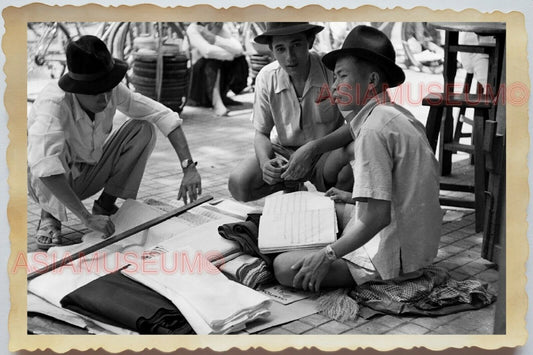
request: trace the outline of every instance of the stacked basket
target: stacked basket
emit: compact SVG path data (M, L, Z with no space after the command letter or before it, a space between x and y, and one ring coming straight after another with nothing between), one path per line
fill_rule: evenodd
M254 86L255 84L255 79L260 70L266 65L273 61L270 55L266 54L261 54L255 53L257 54L251 54L250 57L250 71L251 85Z
M138 50L133 54L133 74L130 79L136 91L160 102L175 111L181 112L185 103L187 97L191 72L189 64L189 58L181 51L179 46L175 45L164 45L159 48L160 53L150 47L151 45L148 41L147 44L142 44ZM161 88L159 98L157 94L157 87L158 57L162 55Z

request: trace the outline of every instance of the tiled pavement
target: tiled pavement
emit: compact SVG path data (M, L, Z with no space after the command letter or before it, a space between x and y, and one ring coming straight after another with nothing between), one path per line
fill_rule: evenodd
M245 156L253 153L253 129L249 119L251 106L252 94L248 93L235 97L245 103L241 106L237 106L231 116L217 119L209 109L186 107L181 116L184 120L184 128L194 159L199 161L198 168L202 176L203 193L212 195L215 199L228 198L227 181L231 169ZM262 331L265 334L491 334L493 329L495 304L480 310L465 312L439 317L396 317L387 315L369 320L360 319L354 322L341 323L318 314L313 315L279 326ZM490 290L497 295L498 285L498 272L494 265L480 257L482 235L474 231L474 217L471 210L447 210L443 227L443 234L436 264L447 268L456 279L464 279L470 276L474 276L489 283ZM154 151L149 161L141 186L138 199L142 201L150 198L165 202L176 198L182 175L178 160L169 142L159 133L158 140ZM37 225L40 210L33 202L28 201L28 251L36 251L36 246L31 236ZM79 230L83 227L73 218L64 225L64 232L71 232L69 237L74 242L80 238ZM426 113L422 108L414 108L415 115L423 121ZM116 118L117 123L123 121L124 117L119 114ZM90 209L93 200L89 198L85 203Z

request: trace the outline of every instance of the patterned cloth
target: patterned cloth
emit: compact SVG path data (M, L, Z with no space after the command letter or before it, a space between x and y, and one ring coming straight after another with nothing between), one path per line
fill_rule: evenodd
M478 309L486 306L495 301L496 297L487 290L487 285L476 279L471 279L460 281L453 279L445 269L432 266L394 279L370 281L355 288L349 294L358 304L366 306L378 312L397 315L418 315L433 316L454 313L466 310Z

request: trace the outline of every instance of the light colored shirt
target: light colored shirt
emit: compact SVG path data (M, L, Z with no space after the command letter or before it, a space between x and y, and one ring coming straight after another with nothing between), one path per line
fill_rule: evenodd
M243 55L244 51L242 46L238 39L233 36L226 23L223 25L219 33L216 34L214 43L212 44L207 41L202 35L200 31L202 26L196 23L191 23L186 30L192 49L192 63L196 62L199 58L214 59L229 61L233 60L236 57Z
M344 120L336 106L327 99L319 103L315 102L318 98L327 94L333 82L333 74L325 68L317 54L310 53L310 71L306 81L302 97L299 99L287 73L276 61L262 68L256 79L255 86L255 94L252 118L255 129L260 132L269 135L275 127L275 131L272 140L276 143L289 147L298 147L308 142L325 136L342 125Z
M80 105L75 95L71 93L67 93L60 89L56 82L47 85L32 106L28 119L28 171L30 184L35 179L64 173L68 179L74 179L79 175L78 164L96 164L102 156L104 143L111 133L113 128L113 118L117 109L132 119L144 120L154 123L165 136L181 125L182 121L177 113L157 102L137 93L131 92L125 85L120 84L112 90L110 101L104 111L95 114L93 122ZM39 203L46 205L53 200L57 202L50 193L39 195ZM57 210L57 206L50 209Z
M409 111L391 102L386 94L377 97L368 102L350 123L354 139L354 159L353 163L354 184L352 197L358 200L357 205L361 204L365 198L391 201L391 223L369 241L363 247L382 278L389 279L405 273L414 271L431 264L437 253L441 234L442 214L439 202L439 186L438 163L428 143L423 125L413 117Z

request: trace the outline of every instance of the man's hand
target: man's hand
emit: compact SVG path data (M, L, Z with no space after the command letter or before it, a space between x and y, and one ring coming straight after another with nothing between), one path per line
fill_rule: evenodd
M324 249L322 249L314 253L307 255L291 267L292 270L298 270L293 279L293 287L316 292L320 290L321 283L327 274L332 263L326 256Z
M312 167L313 160L316 154L315 149L313 142L308 142L295 151L291 156L286 170L281 176L282 179L287 180L299 180L306 177L310 171Z
M83 222L85 226L95 231L103 233L106 238L112 235L115 231L115 227L109 216L99 215L89 215Z
M192 166L184 170L184 175L181 183L177 199L179 200L183 198L184 203L187 204L189 200L191 202L197 199L198 195L202 193L201 182L201 178L198 172L195 167Z
M327 196L335 202L342 202L347 203L354 204L354 201L350 192L344 191L334 187L328 190L325 194L325 196Z
M282 173L285 171L287 163L284 159L277 157L278 158L271 159L265 162L262 167L263 176L263 180L269 185L273 185L282 182L283 180L281 177Z

